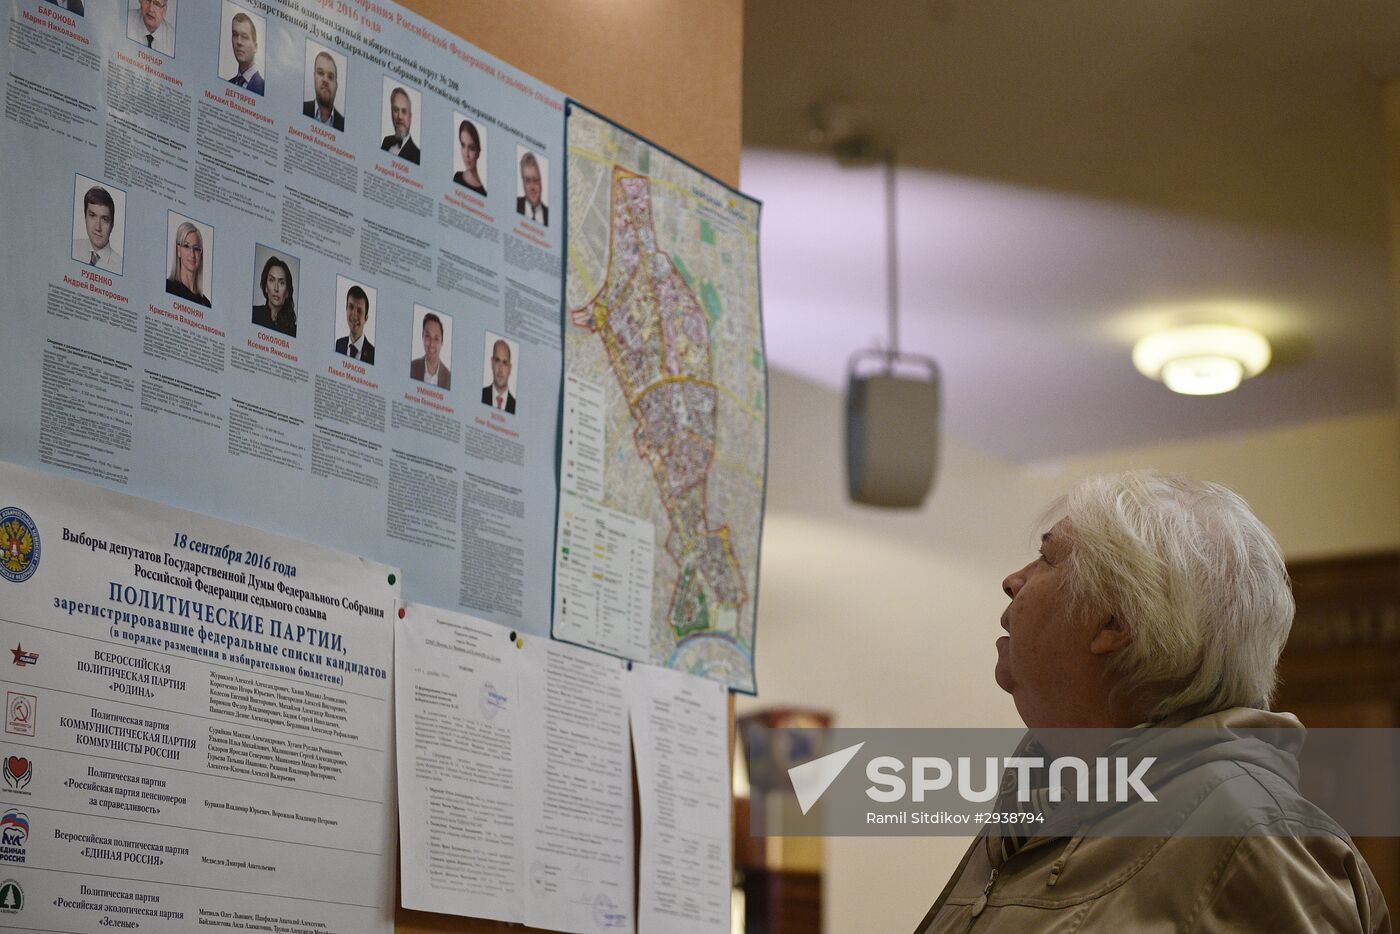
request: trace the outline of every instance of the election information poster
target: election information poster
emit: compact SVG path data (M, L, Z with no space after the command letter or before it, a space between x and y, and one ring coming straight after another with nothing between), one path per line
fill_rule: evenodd
M407 596L545 636L549 630L562 337L560 332L563 98L558 92L390 2L361 0L11 0L0 59L4 96L0 248L6 311L0 321L0 428L7 460L403 566Z
M766 483L767 373L761 323L758 258L759 204L571 100L567 117L568 191L564 396L553 632L556 638L695 674L752 694L760 536Z
M0 746L0 927L29 932L252 930L305 934L386 934L393 929L395 834L392 759L392 608L400 590L394 568L13 465L0 464L0 642L7 651L0 682L5 704Z

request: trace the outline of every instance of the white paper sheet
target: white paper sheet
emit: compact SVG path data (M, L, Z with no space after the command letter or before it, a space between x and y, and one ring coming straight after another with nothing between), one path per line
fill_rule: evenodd
M23 909L4 918L6 928L75 932L111 930L111 921L135 921L146 934L192 931L210 925L331 934L392 932L395 838L391 757L391 617L399 587L383 565L79 483L0 463L0 642L16 656L0 675L0 691L10 700L0 744L5 809L23 817L24 835L7 834L5 874L23 892Z
M402 848L402 899L404 907L523 923L552 931L633 931L633 837L628 725L622 662L586 650L532 637L462 614L414 604L403 606L396 639L398 746Z
M725 686L673 670L637 664L626 678L642 817L640 872L639 931L672 934L730 934L732 848L727 691Z
M437 611L416 604L405 607L396 631L398 769L400 778L401 896L404 907L509 921L521 921L525 909L521 879L521 796L518 755L522 743L518 648L508 630L471 617Z

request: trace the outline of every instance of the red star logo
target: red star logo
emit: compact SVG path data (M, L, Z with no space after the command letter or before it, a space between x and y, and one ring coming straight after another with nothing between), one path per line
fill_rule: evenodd
M22 659L26 657L26 653L23 651L22 646L17 644L16 648L12 650L14 664L19 665L25 664Z

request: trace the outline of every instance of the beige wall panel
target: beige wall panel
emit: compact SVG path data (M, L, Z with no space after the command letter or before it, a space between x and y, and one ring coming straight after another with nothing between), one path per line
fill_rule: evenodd
M405 0L403 5L415 11L733 185L738 181L741 131L742 3L738 0L516 0Z

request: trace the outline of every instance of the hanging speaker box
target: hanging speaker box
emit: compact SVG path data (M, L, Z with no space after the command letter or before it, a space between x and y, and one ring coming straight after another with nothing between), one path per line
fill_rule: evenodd
M846 441L848 496L855 502L876 506L916 508L922 505L934 483L939 449L938 425L940 404L939 374L936 363L928 358L868 351L857 354L851 361L846 403ZM886 364L881 372L860 375L860 360L876 356Z

